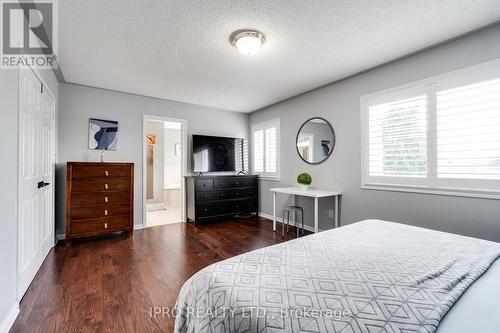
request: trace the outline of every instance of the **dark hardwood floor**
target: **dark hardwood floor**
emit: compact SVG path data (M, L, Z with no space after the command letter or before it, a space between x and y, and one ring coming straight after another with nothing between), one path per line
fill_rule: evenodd
M60 244L51 251L21 302L19 315L10 332L172 332L175 319L169 316L150 316L151 307L173 307L181 287L186 280L199 270L211 264L246 252L282 242L296 237L293 227L283 240L281 236L281 223L277 233L272 232L272 224L269 220L250 218L199 227L189 224L182 223L150 228L134 232L132 237L117 235L99 239L74 241L70 248Z

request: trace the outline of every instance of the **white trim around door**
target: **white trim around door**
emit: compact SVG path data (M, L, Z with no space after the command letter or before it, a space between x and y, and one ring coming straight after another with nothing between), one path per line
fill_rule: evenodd
M186 195L185 182L184 180L187 173L187 142L188 124L187 120L183 119L172 118L164 116L143 115L142 145L143 149L142 178L142 228L148 228L147 215L147 164L146 123L148 121L172 122L181 124L181 167L181 212L182 222L186 222Z

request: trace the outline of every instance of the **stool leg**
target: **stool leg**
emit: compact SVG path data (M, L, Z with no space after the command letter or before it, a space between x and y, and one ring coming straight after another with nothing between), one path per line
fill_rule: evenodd
M304 234L304 212L302 209L301 214L302 229L301 232L303 236Z
M282 215L282 238L284 238L284 232L285 216L285 210L283 210Z
M290 214L290 211L287 211L287 222L286 231L288 234L289 230Z
M299 238L299 223L297 221L299 215L298 211L295 215L295 220L294 218L295 226L295 230L297 230L297 237L295 238Z
M301 214L300 214L302 218L302 236L304 233L304 211L302 208L300 211Z

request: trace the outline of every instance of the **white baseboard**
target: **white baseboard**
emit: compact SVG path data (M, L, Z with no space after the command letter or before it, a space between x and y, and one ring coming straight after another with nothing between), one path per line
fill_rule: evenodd
M144 229L145 225L144 227L144 224L135 224L134 226L134 230L139 230Z
M270 220L271 224L273 220L273 216L272 215L260 212L259 211L259 216ZM314 228L315 227L304 224L304 229L309 231L314 232ZM278 216L276 217L276 221L282 223L282 218ZM295 226L295 223L292 219L290 222L290 225ZM318 229L318 231L325 231L322 229ZM297 223L301 226L301 222Z
M10 329L15 321L19 312L19 307L17 303L16 302L7 315L0 323L0 333L8 333Z

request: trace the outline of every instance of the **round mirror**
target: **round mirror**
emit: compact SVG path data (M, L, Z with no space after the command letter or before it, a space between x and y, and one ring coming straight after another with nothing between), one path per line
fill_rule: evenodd
M315 117L306 121L300 128L297 134L296 143L297 151L302 160L310 164L320 164L329 158L333 151L335 144L335 133L330 123L322 117Z

